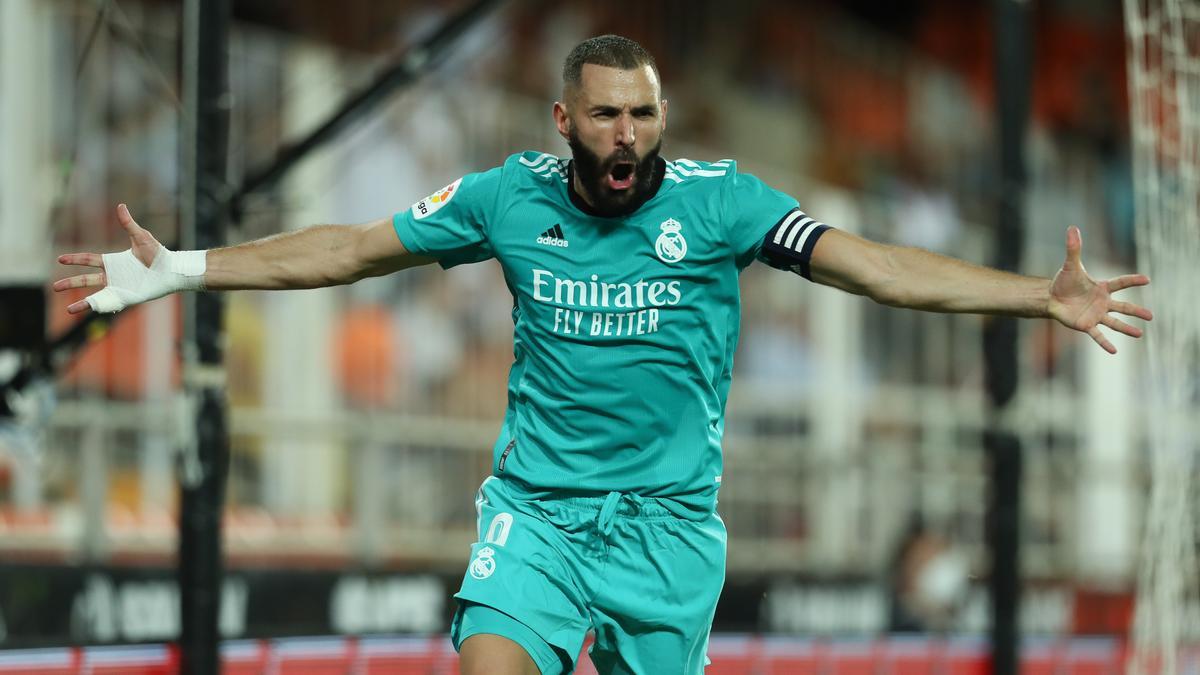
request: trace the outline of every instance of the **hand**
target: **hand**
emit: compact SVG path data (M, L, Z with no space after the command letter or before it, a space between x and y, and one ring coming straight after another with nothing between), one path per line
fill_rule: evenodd
M1086 272L1080 259L1081 235L1077 227L1071 226L1067 232L1067 250L1065 262L1052 281L1048 308L1050 316L1070 328L1086 333L1107 352L1115 354L1118 350L1100 331L1098 326L1102 325L1135 338L1141 337L1143 331L1111 315L1111 311L1150 321L1153 314L1146 308L1131 303L1112 300L1111 294L1126 288L1150 284L1148 276L1137 274L1120 276L1107 281L1094 281Z
M68 313L76 314L91 310L103 312L116 312L126 307L160 297L177 290L198 288L202 285L203 257L200 258L198 270L195 259L176 260L180 255L169 251L150 234L136 223L125 205L121 203L117 210L118 221L130 238L130 249L117 254L76 253L59 256L58 263L69 265L80 265L99 268L100 272L74 276L54 282L53 289L58 292L70 289L103 286L102 290L68 306Z

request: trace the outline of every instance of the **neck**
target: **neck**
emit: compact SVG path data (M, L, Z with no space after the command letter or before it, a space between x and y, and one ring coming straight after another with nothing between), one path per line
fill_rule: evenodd
M573 163L570 172L571 178L571 184L574 194L592 209L596 210L595 202L591 195L587 191L577 172L573 170Z

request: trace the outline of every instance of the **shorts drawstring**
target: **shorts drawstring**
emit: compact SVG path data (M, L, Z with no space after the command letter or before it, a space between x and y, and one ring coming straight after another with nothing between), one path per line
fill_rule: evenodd
M640 509L645 500L639 495L612 491L607 495L596 520L598 530L606 537L611 533L616 514L622 498L627 499Z
M616 511L620 501L621 493L614 490L607 495L597 518L597 527L602 534L607 537L611 532Z

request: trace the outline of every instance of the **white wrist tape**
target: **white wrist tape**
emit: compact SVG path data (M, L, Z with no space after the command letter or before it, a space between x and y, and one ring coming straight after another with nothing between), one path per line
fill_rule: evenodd
M183 290L202 290L206 264L206 251L171 251L160 245L152 263L148 268L134 256L131 249L102 256L107 283L105 288L85 299L93 311L101 313L115 313L128 307Z

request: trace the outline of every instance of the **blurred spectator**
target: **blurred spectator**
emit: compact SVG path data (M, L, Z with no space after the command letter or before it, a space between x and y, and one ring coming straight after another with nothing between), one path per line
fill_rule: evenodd
M349 308L343 312L335 330L335 343L338 380L344 397L353 406L369 408L384 408L395 401L397 377L396 339L393 333L391 316L385 307L377 305L365 305Z
M888 630L892 632L920 632L947 630L965 599L969 580L967 563L962 555L924 523L922 518L918 515L913 517L896 550L890 570Z
M918 149L910 146L900 153L900 171L893 189L896 204L892 212L896 242L945 254L951 253L951 246L960 235L961 223L955 201L946 189L932 178L928 159L922 155Z

